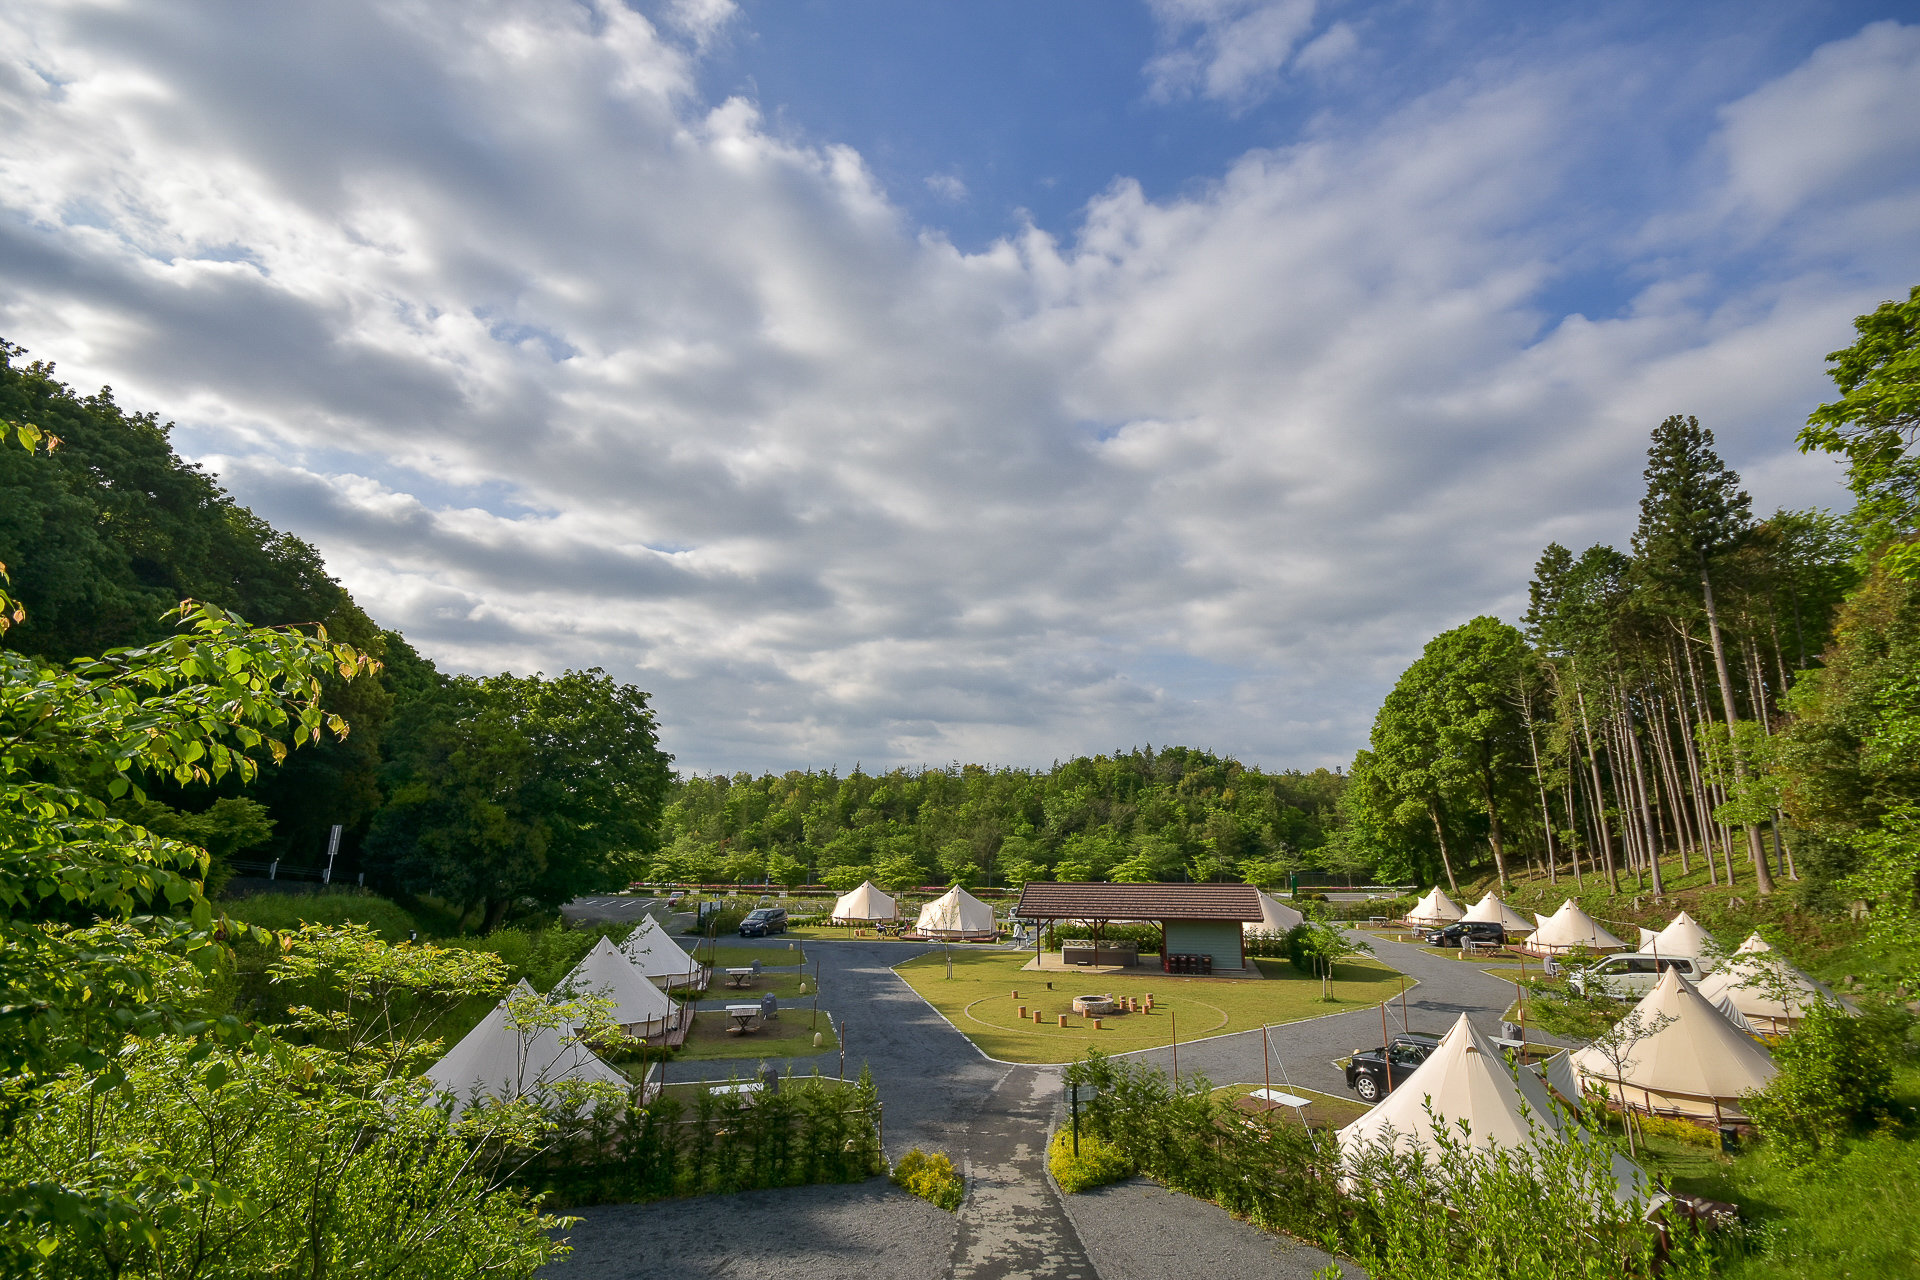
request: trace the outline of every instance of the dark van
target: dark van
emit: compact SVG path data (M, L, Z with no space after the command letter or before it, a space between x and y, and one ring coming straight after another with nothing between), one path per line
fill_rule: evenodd
M741 937L757 937L786 932L787 926L787 912L780 908L761 908L753 911L744 918L738 931Z

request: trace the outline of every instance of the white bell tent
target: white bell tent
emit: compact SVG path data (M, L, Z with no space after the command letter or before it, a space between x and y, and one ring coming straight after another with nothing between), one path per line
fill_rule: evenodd
M704 987L708 971L671 937L652 916L646 916L617 949L651 982L665 990Z
M870 881L864 881L856 888L838 898L830 916L835 923L873 923L898 919L898 909L895 899L881 891Z
M563 998L598 996L613 1002L612 1019L628 1035L642 1038L666 1033L678 1013L675 1004L604 935L586 956L554 989L554 994Z
M948 939L997 938L997 926L992 908L956 885L939 898L921 907L914 932L924 937Z
M1501 1053L1475 1032L1463 1014L1434 1051L1409 1078L1370 1111L1338 1131L1337 1139L1348 1160L1356 1165L1365 1150L1385 1144L1400 1152L1439 1157L1434 1128L1443 1126L1450 1136L1478 1149L1523 1149L1564 1136L1587 1137L1550 1099L1546 1086L1533 1070L1512 1071ZM1614 1153L1611 1159L1619 1202L1656 1200L1645 1173L1623 1155Z
M1461 916L1464 921L1494 923L1501 924L1509 937L1534 933L1536 926L1522 914L1505 904L1496 894L1489 892Z
M624 1093L633 1087L629 1080L585 1046L553 1027L523 1028L512 1016L508 1001L504 1000L424 1074L439 1092L453 1096L456 1116L483 1095L507 1103L527 1096L549 1101L557 1095L554 1086L564 1081L613 1083ZM509 999L540 998L523 978L515 987Z
M1675 969L1670 968L1632 1010L1648 1025L1669 1019L1653 1033L1631 1045L1619 1069L1595 1046L1574 1053L1573 1064L1586 1091L1603 1084L1615 1099L1644 1111L1721 1119L1741 1116L1741 1095L1764 1087L1778 1071L1768 1050L1738 1028Z
M1463 910L1436 886L1407 912L1405 919L1410 923L1429 926L1441 926L1460 920L1464 914Z
M1837 1006L1852 1014L1858 1014L1859 1008L1833 992L1831 988L1804 973L1763 942L1760 949L1738 951L1699 983L1699 993L1711 1003L1730 1002L1751 1026L1764 1034L1784 1034L1790 1032L1810 1008L1823 1003Z
M1686 911L1681 910L1665 928L1657 933L1642 929L1639 950L1654 953L1662 957L1677 957L1695 959L1703 970L1713 965L1712 955L1718 949L1715 940Z
M1554 915L1549 917L1536 916L1538 927L1529 943L1532 949L1552 954L1563 954L1582 948L1595 951L1619 951L1629 949L1627 944L1608 931L1571 899L1567 899Z

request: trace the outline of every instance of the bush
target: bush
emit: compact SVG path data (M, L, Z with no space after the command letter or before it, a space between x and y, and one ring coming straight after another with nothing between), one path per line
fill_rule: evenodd
M1684 1144L1715 1148L1719 1145L1719 1135L1716 1130L1681 1119L1652 1115L1634 1117L1634 1126L1642 1136L1658 1136Z
M1132 1175L1134 1171L1131 1161L1120 1147L1083 1129L1079 1142L1079 1154L1075 1156L1071 1127L1064 1126L1055 1133L1049 1148L1049 1168L1062 1190L1069 1193L1077 1193L1118 1181Z
M957 1211L964 1196L964 1182L947 1155L940 1153L928 1153L915 1146L899 1160L892 1173L893 1183L949 1212Z
M1887 1011L1855 1018L1832 1006L1820 1005L1809 1011L1792 1034L1773 1049L1779 1075L1764 1089L1744 1098L1749 1116L1774 1153L1790 1164L1806 1163L1833 1152L1844 1140L1896 1115L1893 1081L1895 1056L1905 1036L1907 1018Z

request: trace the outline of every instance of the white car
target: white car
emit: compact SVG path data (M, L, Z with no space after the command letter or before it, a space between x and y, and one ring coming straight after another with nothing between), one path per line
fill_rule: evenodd
M1571 975L1569 982L1571 988L1582 995L1603 994L1624 1000L1637 1000L1653 989L1662 974L1669 969L1676 969L1691 981L1697 981L1701 975L1699 961L1686 957L1658 956L1653 953L1629 953L1615 955Z

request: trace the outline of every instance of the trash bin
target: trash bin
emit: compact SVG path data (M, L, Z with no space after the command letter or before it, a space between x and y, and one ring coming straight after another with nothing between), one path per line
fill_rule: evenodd
M771 993L765 993L760 1000L762 1021L771 1021L777 1019L777 998Z
M1725 1154L1735 1154L1739 1148L1740 1136L1737 1127L1724 1125L1718 1128L1720 1150Z

